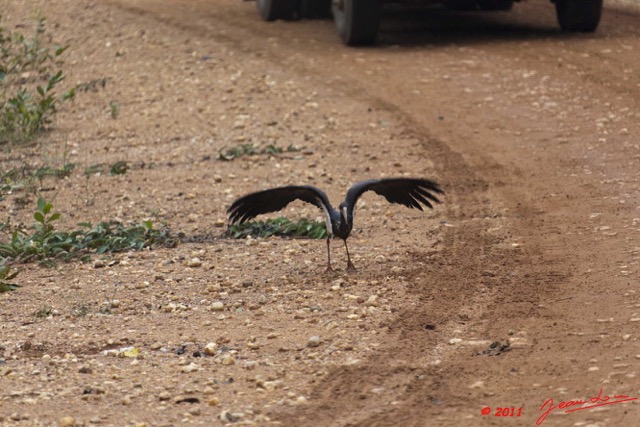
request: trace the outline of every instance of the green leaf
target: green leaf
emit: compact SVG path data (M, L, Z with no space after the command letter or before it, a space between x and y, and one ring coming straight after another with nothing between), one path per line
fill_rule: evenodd
M0 293L5 292L7 292L15 290L21 287L21 286L16 284L0 282Z
M110 171L110 175L121 175L126 173L128 169L128 164L124 161L119 161L114 164L111 167Z
M45 199L41 197L39 197L37 201L37 207L38 211L43 212L47 203Z
M40 223L43 224L44 224L45 220L44 215L40 212L35 212L34 215L35 220Z

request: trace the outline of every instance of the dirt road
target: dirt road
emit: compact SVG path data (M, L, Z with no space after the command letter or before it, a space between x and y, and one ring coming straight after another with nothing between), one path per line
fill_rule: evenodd
M74 416L78 425L160 425L407 426L468 426L501 425L596 426L640 425L639 400L566 413L552 404L591 398L593 404L640 397L640 298L637 290L640 271L640 15L608 4L598 33L570 35L557 32L552 4L534 1L517 4L510 13L478 14L434 10L391 8L385 13L378 46L360 49L342 47L330 21L260 22L254 4L228 0L112 0L98 3L62 1L46 8L62 37L76 48L70 52L75 80L103 74L112 79L110 90L80 103L60 120L57 141L71 140L77 162L121 160L157 165L130 172L115 185L106 177L96 177L87 193L99 201L90 207L77 195L84 182L82 175L61 186L56 207L77 220L108 218L137 219L154 209L174 229L199 238L176 248L124 255L105 273L91 265L66 266L55 273L38 266L22 274L30 280L20 291L2 296L2 343L6 360L0 379L0 421L7 425L54 425L62 415ZM422 175L440 181L448 194L434 211L424 214L389 206L371 194L359 208L353 246L358 273L323 276L324 242L277 241L238 243L209 237L223 232L213 226L234 197L267 186L306 182L323 186L336 203L348 184L371 176ZM221 162L212 159L221 148L244 141L306 147L300 156ZM210 341L233 349L234 363L219 353L213 358L177 357L175 347L203 348ZM99 305L110 299L118 283L117 305L109 316L71 316L73 304ZM127 345L139 347L146 357L135 361L104 356L102 351ZM13 0L6 18L15 23L28 21L30 8ZM110 98L123 104L121 119L111 121L103 111ZM43 321L32 315L45 301L61 313ZM317 216L313 209L298 204L288 215ZM306 342L311 335L321 335L321 346ZM180 403L183 396L197 397L198 403ZM223 300L224 312L210 307ZM343 255L336 242L336 264Z

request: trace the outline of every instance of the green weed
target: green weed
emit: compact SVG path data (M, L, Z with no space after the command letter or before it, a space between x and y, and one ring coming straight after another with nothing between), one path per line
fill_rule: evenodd
M65 77L61 68L62 64L61 57L68 47L54 44L52 35L46 31L45 18L38 18L34 34L29 37L17 32L9 32L0 25L0 145L10 142L27 142L48 125L61 104L75 96L75 88L60 94L58 88Z
M11 282L18 274L17 270L16 272L11 272L11 267L7 265L0 265L0 293L14 290L20 287L20 286L16 284Z
M9 32L0 24L0 146L10 143L20 143L29 142L49 125L62 104L74 98L78 92L94 92L106 86L108 78L94 79L62 91L60 87L66 77L62 68L64 63L62 57L68 48L54 43L52 34L47 31L45 18L41 17L36 20L35 31L30 35L25 35L19 32Z
M109 252L118 252L130 250L139 250L157 245L175 246L176 242L168 229L156 230L151 221L145 221L139 224L128 225L112 222L102 222L95 225L88 223L78 224L80 228L72 231L65 231L57 230L54 224L60 217L60 213L52 212L53 206L42 198L38 198L37 209L34 215L35 223L28 229L14 227L9 242L0 242L0 260L10 259L22 262L38 260L47 265L54 265L56 259L69 260L75 258L87 261L92 253L102 254Z
M300 148L292 144L285 148L280 147L273 144L270 144L264 147L258 147L252 144L241 144L234 147L226 147L219 151L218 160L230 161L243 156L252 155L261 155L265 154L272 155L287 152L297 152L301 150Z
M268 237L272 236L291 237L304 237L314 239L321 239L327 237L326 226L324 222L313 221L306 219L301 219L296 222L293 222L286 218L282 217L277 218L264 221L254 221L238 224L230 225L226 233L227 237L235 239L245 238L249 236L258 237Z
M110 114L112 118L113 119L117 119L119 115L120 111L120 107L119 103L115 102L116 101L111 101L109 104L110 110Z

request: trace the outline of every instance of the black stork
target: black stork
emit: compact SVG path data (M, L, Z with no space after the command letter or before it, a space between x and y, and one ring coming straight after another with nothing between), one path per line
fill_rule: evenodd
M388 202L400 204L412 208L423 210L422 204L433 209L433 202L440 203L435 194L443 194L442 190L436 182L427 179L405 178L369 179L356 183L348 190L345 199L339 206L339 210L335 210L329 201L327 195L320 189L310 185L300 186L286 186L255 192L244 196L234 201L228 210L230 224L240 223L254 218L259 215L278 211L284 208L293 201L298 199L316 206L322 209L326 215L328 264L327 271L332 271L330 253L330 237L335 236L343 239L348 259L347 270L352 272L355 268L350 258L346 240L349 236L353 227L353 212L358 199L365 191L372 191L384 197Z

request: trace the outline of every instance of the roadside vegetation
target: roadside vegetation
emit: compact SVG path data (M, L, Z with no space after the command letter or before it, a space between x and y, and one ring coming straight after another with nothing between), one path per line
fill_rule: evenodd
M78 224L79 228L74 230L60 230L54 225L60 218L62 214L53 211L53 205L42 198L38 198L37 208L33 215L35 221L30 227L5 225L5 229L0 234L9 237L0 239L0 262L4 263L8 261L23 263L36 260L46 265L55 265L57 260L64 260L79 259L83 261L88 261L92 254L101 254L134 250L139 250L157 245L168 246L175 246L176 241L167 228L156 229L151 221L144 221L138 224L125 225L115 222L101 222L97 224L85 223Z
M45 17L37 19L32 35L26 35L20 32L10 32L0 24L0 145L29 143L50 124L62 104L74 98L77 91L76 86L65 91L60 87L65 79L62 57L68 47L54 43L52 34L47 31Z
M288 237L297 237L315 239L327 238L326 224L323 222L314 221L303 218L295 222L283 217L263 221L254 221L230 225L227 231L227 236L236 239L251 237L257 237L264 238L273 236Z
M219 151L218 160L231 161L244 156L263 155L275 155L285 153L299 152L302 149L292 144L286 147L281 147L274 144L270 144L262 147L252 144L241 144L231 147L225 147Z

